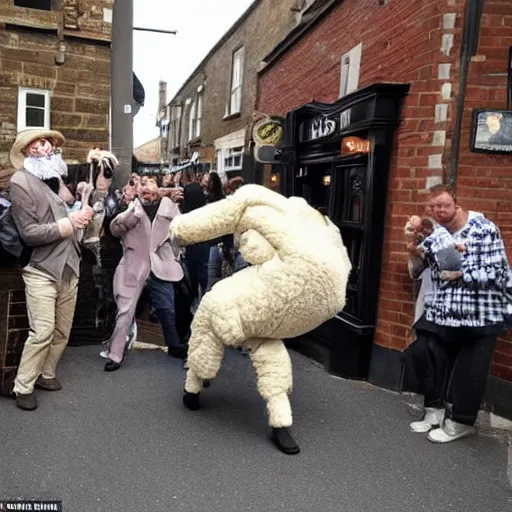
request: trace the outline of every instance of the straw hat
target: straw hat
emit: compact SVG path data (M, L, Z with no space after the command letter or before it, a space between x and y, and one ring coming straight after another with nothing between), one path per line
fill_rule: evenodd
M24 149L33 142L42 138L52 140L54 145L61 146L65 143L65 138L60 132L51 130L35 129L27 129L19 132L9 154L9 159L12 166L16 169L22 169L24 165L25 156L23 153Z

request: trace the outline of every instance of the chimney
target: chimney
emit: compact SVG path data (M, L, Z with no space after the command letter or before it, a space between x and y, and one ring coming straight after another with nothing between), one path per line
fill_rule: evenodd
M160 111L166 107L167 101L167 82L161 81L159 83L159 106L158 110Z

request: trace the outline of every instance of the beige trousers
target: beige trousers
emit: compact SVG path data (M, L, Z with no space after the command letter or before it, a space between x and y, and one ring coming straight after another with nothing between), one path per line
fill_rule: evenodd
M74 315L78 288L78 279L69 267L65 268L62 283L58 284L45 273L30 267L25 267L22 272L25 285L26 302L30 328L29 335L25 343L14 386L14 393L19 394L31 394L37 379L41 374L44 378L55 378L57 365L67 345Z

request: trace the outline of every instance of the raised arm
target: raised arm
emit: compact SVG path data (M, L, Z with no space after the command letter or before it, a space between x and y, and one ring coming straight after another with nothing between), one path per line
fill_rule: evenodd
M170 229L172 239L183 246L192 245L201 242L218 238L234 232L245 207L235 196L230 196L229 198L209 204L185 214L177 216L173 219Z
M138 225L142 218L142 212L140 212L136 206L136 202L132 201L129 205L127 209L123 212L119 214L111 221L110 226L110 231L112 235L118 238L122 238L126 233Z
M184 214L173 220L171 227L171 236L182 245L192 245L203 241L212 240L235 232L246 208L258 205L281 208L285 211L287 202L286 198L259 185L246 185L237 190L232 196ZM255 228L255 225L247 225L246 229Z

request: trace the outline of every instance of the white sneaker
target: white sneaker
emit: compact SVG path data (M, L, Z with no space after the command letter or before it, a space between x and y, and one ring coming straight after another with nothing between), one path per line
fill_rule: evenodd
M102 359L107 359L109 358L109 354L108 350L104 350L100 352L100 357L104 358Z
M423 419L424 420L412 422L410 426L411 431L417 433L426 433L442 424L444 416L444 409L440 409L425 407L425 415Z
M447 443L476 433L476 428L465 424L458 423L450 419L447 418L443 426L431 431L427 436L429 441L441 444Z

